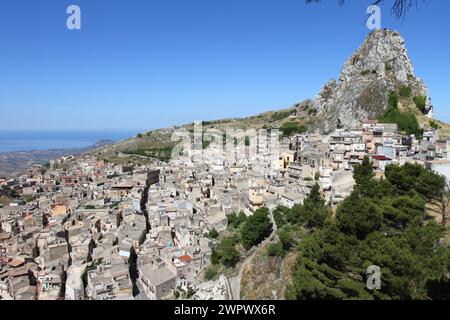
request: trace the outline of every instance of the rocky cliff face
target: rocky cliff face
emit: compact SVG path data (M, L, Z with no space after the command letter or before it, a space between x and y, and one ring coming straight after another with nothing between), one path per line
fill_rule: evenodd
M317 109L317 119L315 127L318 131L325 132L338 128L351 128L369 119L374 119L383 114L387 107L387 98L390 91L398 91L402 87L411 87L412 96L424 96L429 97L428 90L421 79L415 76L412 64L408 56L403 37L397 32L389 30L376 30L368 35L365 41L344 65L338 81L334 80L327 83L313 102L313 106ZM430 99L427 99L427 109L431 109Z

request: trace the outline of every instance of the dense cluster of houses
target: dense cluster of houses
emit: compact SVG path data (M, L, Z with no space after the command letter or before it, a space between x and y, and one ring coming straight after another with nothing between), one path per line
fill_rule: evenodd
M369 155L377 175L382 176L386 166L390 164L419 163L450 178L450 142L439 139L437 130L425 131L422 139L398 134L396 125L369 122L354 130L337 130L329 135L309 134L296 135L281 141L278 157L268 157L255 164L244 149L240 151L248 161L216 163L212 165L184 158L165 163L154 160L150 165L139 166L130 161L126 164L114 164L89 155L62 158L51 162L50 168L34 167L18 178L0 180L1 191L15 195L7 205L0 205L0 299L38 300L55 299L172 299L177 288L194 290L203 284L203 272L211 263L210 258L217 241L208 237L208 232L214 229L220 232L227 228L227 214L242 211L249 215L262 206L272 209L280 205L290 207L302 203L314 184L318 183L327 202L336 205L351 193L354 184L352 167Z

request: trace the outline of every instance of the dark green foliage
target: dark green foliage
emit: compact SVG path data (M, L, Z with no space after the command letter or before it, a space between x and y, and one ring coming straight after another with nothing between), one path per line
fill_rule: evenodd
M343 200L345 201L338 208L336 216L339 227L344 233L358 237L358 239L364 239L369 234L379 229L381 225L383 217L378 207L370 198L362 198L355 194Z
M280 130L284 136L290 136L294 134L299 134L303 133L307 131L307 128L304 126L294 122L286 122L288 123L284 123L281 127Z
M213 239L217 239L219 237L219 233L218 232L216 229L212 229L208 234L209 237Z
M398 96L394 93L392 91L389 95L388 106L386 113L378 118L379 121L383 123L397 123L399 131L404 133L408 135L415 134L417 137L421 137L423 133L419 125L416 117L413 113L409 112L400 112L398 108Z
M285 111L275 112L271 117L271 121L276 121L283 120L287 118L292 115L296 114L297 110L294 108L287 111Z
M368 187L374 176L373 169L368 156L365 156L361 165L358 164L354 166L354 178L357 185L358 186L364 187Z
M209 141L203 140L202 143L202 149L206 149L211 143L211 141Z
M148 157L156 158L162 161L167 161L171 159L171 155L173 148L172 146L166 146L168 147L158 148L144 149L140 148L132 150L128 150L123 152L125 154L136 155Z
M384 220L384 224L388 227L404 230L408 225L420 223L424 217L425 207L426 201L416 193L411 196L405 196L385 197L380 205Z
M445 177L424 169L419 165L406 163L405 165L400 167L393 165L386 167L385 174L387 179L397 190L401 194L410 195L415 191L426 200L429 201L433 200L438 197L445 186Z
M268 246L267 251L268 256L272 256L283 257L287 254L283 248L283 244L279 241L280 242L273 243Z
M300 216L301 216L302 209L302 205L294 205L293 208L285 212L286 221L291 224L296 224L301 222Z
M25 203L29 203L33 201L34 200L34 196L30 195L25 195L27 196L22 196L21 198Z
M188 300L190 298L195 294L196 290L195 290L191 287L189 286L185 296Z
M354 178L356 184L354 188L355 193L357 193L362 196L372 196L377 190L374 183L373 179L374 175L372 164L369 157L365 156L361 164L356 164L354 167Z
M234 267L239 259L239 253L234 246L237 244L237 240L233 237L229 237L223 239L217 247L213 249L211 257L211 262L216 265L221 264L228 267Z
M366 76L370 74L377 74L377 71L375 70L365 70L361 72L362 77L363 76Z
M282 245L283 250L287 251L293 247L295 243L294 239L293 238L292 232L288 231L289 230L282 228L284 229L279 230L278 233L279 238Z
M290 212L290 209L282 206L280 206L275 209L274 209L272 213L276 224L278 228L282 228L287 222L288 220L288 216Z
M244 212L242 211L237 215L236 213L232 213L228 215L227 214L228 224L228 229L232 229L231 230L235 229L240 228L243 223L247 220L247 218Z
M425 114L426 110L426 101L427 97L423 96L415 96L413 99L414 102L417 108L424 114Z
M109 179L113 179L120 176L118 173L113 173L115 174L108 175L107 178Z
M411 93L412 91L411 87L407 86L402 86L399 91L400 98L401 97L406 98L411 97Z
M50 170L50 163L46 163L44 164L39 168L39 172L43 175L48 171L49 168Z
M386 171L386 180L374 181L366 161L355 173L355 179L358 183L353 193L338 207L335 220L327 219L321 228L314 229L312 235L303 238L299 243L299 257L294 267L292 281L286 289L285 295L287 299L441 299L450 296L446 291L450 286L447 276L450 264L450 255L449 248L441 244L441 240L445 234L445 228L432 221L427 221L425 203L437 198L443 191L442 177L417 165L407 164L403 167L389 166ZM370 290L366 288L366 270L369 265L376 265L380 267L382 284L380 290ZM361 192L362 186L367 186L368 190Z
M243 245L248 251L252 246L257 245L270 235L272 229L272 225L270 221L269 214L269 210L266 208L261 208L257 210L252 216L248 217L242 228L241 233L241 241Z
M304 205L296 205L292 208L291 212L287 214L287 220L291 223L298 223L307 227L308 228L322 227L326 219L331 216L331 211L329 207L325 205L325 202L319 192L320 188L318 184L316 183L311 190L309 195L304 201Z
M216 278L218 273L218 266L216 265L212 265L206 269L204 277L206 281L212 280Z
M81 276L82 281L85 287L87 286L88 280L88 272L94 270L96 270L99 265L101 265L103 259L101 258L91 262L85 269Z
M432 129L438 130L440 128L439 124L435 121L434 120L430 120L429 123L431 128L434 128Z

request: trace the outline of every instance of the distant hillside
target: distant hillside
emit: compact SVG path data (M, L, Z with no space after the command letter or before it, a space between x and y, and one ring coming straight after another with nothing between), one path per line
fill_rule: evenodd
M119 163L127 163L131 158L135 162L140 162L145 163L154 158L162 160L169 160L172 148L179 142L171 140L171 135L175 129L183 128L189 131L193 131L193 123L180 126L174 126L169 128L159 129L140 134L124 141L98 149L92 152L100 158ZM219 129L225 131L226 128L244 129L279 128L288 123L292 123L298 126L304 126L305 128L309 125L307 117L298 116L298 105L290 108L267 112L244 118L235 118L210 121L203 121L202 126L204 131L210 128Z
M14 177L23 173L29 168L34 165L41 165L46 163L53 159L55 159L63 156L83 154L95 149L115 143L111 140L100 140L93 145L85 148L65 149L35 150L37 151L21 151L0 153L0 176L7 177Z

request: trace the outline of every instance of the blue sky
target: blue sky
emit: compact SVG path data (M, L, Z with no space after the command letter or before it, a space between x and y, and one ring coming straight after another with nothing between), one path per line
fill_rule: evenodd
M0 8L0 129L149 129L201 120L252 115L264 111L287 107L306 98L314 97L325 82L337 77L344 62L362 42L369 31L365 26L366 10L370 0L348 1L341 9L335 0L325 0L319 4L305 4L303 0L97 0L47 0L33 1L2 1ZM383 8L382 27L396 29L403 33L417 75L424 79L429 88L438 118L450 122L449 97L450 85L450 18L450 0L428 0L417 9L413 8L404 20L396 21L390 14L390 1L386 0ZM69 31L66 27L66 7L71 4L80 5L82 12L82 30Z

